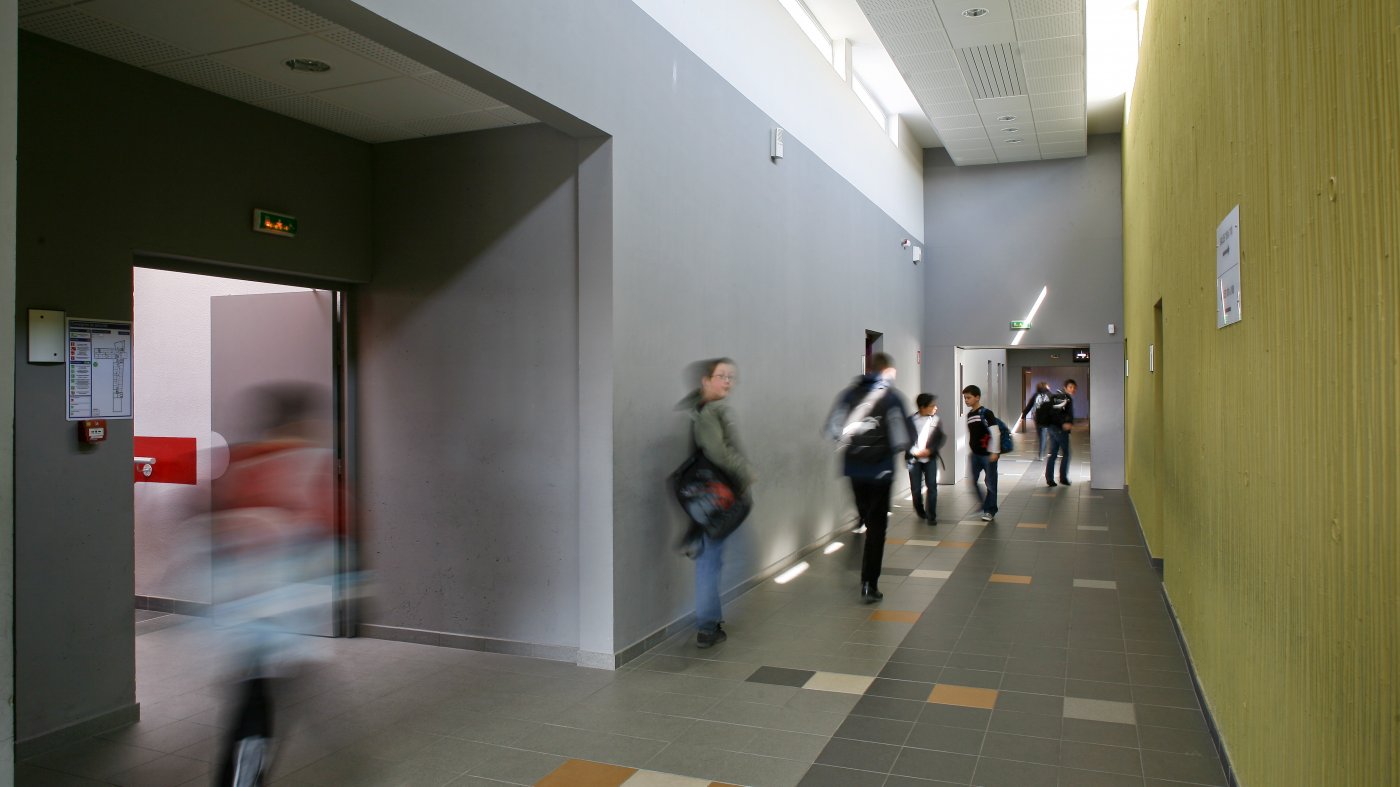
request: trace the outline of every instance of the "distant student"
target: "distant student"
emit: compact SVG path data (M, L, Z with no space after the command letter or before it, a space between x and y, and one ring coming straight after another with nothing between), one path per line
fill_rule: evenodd
M1054 479L1054 470L1057 454L1062 456L1060 467L1059 484L1070 485L1068 474L1070 459L1070 434L1074 420L1073 395L1077 389L1077 383L1072 379L1067 379L1062 389L1052 394L1050 405L1052 427L1050 431L1051 441L1045 468L1045 480L1048 486L1056 486Z
M1024 420L1033 413L1036 426L1037 442L1037 454L1036 459L1040 460L1044 457L1045 447L1049 429L1048 422L1048 408L1051 396L1048 383L1042 381L1036 385L1035 391L1024 407L1021 418Z
M1001 437L1004 430L994 413L980 404L981 392L977 385L969 385L963 389L962 394L965 404L968 409L967 422L970 456L970 473L972 484L982 503L981 521L992 521L997 513L997 462L999 458ZM985 474L986 494L978 488L978 476Z
M937 410L936 397L928 393L921 393L916 398L917 413L910 418L910 433L915 437L908 454L908 465L911 495L916 515L932 524L936 525L938 463L942 461L938 454L946 439ZM926 498L923 489L926 485Z

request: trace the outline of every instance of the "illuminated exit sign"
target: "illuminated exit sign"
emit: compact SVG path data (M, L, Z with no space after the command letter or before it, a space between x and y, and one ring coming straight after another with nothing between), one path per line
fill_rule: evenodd
M260 209L255 209L253 213L253 230L260 232L289 237L294 237L297 232L298 223L295 217L275 213Z
M1029 330L1031 327L1030 323L1026 321L1010 321L1010 329L1014 331L1019 330Z

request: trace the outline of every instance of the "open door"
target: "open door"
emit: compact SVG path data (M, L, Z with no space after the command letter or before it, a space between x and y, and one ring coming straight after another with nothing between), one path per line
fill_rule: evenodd
M217 296L211 298L211 427L231 446L262 439L256 414L248 412L251 392L266 386L304 383L317 399L311 406L331 425L337 421L335 359L336 293L315 290L279 293ZM300 633L324 636L337 636L338 601L333 577L344 572L342 549L336 548L329 576L298 588L299 598L305 599L296 615L284 620L283 627ZM326 525L334 530L337 544L342 534L339 485L340 473L332 472L336 481L312 492L326 497L314 502L317 507L332 514ZM340 431L338 424L326 434L331 457L340 457L339 447L334 443ZM214 497L219 497L220 479L213 480Z

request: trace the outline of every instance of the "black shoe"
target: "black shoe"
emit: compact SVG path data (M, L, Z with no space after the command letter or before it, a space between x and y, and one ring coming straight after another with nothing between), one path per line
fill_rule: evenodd
M726 632L717 624L714 631L706 631L702 630L697 633L696 647L700 649L705 649L717 644L724 642L727 638Z
M922 520L929 519L923 511L919 511L915 511L917 517Z
M1056 482L1052 480L1046 478L1046 482L1047 486L1052 487L1057 486Z
M1062 485L1068 486L1072 483L1067 479L1062 478L1059 483Z
M874 603L883 599L884 594L878 590L873 583L862 583L861 595L862 599L865 603Z

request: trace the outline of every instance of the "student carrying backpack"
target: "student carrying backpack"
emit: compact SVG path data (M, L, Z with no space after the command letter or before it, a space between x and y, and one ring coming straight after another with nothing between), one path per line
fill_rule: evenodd
M981 406L981 391L977 385L969 385L963 389L962 394L967 410L967 424L972 472L971 481L982 502L982 521L992 521L997 511L997 464L1000 454L1008 452L1014 448L1009 427L989 409ZM986 494L982 493L978 486L978 476L985 476ZM993 430L1000 430L999 438L992 435Z

